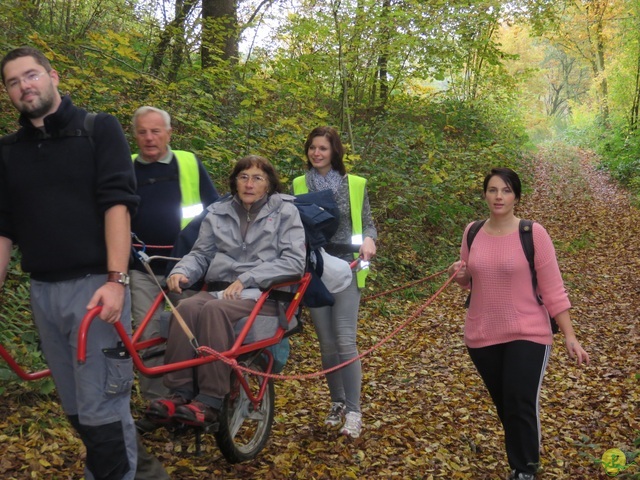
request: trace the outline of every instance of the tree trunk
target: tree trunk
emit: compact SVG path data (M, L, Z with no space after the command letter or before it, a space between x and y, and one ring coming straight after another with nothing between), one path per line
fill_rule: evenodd
M377 80L379 84L379 93L380 105L385 105L388 95L388 49L390 41L390 36L389 27L387 23L388 16L391 6L391 0L383 0L383 9L381 17L381 23L383 26L383 40L378 57L378 71Z
M631 110L630 114L629 127L630 131L634 131L638 129L638 119L640 107L640 50L639 52L636 67L635 88Z
M237 17L237 0L202 0L202 15L203 23L202 30L201 53L202 69L216 65L220 60L225 61L237 61L238 55L238 44L239 40L238 35L239 29Z
M175 44L174 48L183 48L184 44L184 23L186 18L197 3L197 0L180 0L176 2L176 15L173 21L166 25L165 29L161 33L157 44L154 50L150 70L152 74L157 75L161 69L168 49L176 37L181 37ZM175 64L176 54L175 49L172 56L174 61L171 66L171 70L168 75L169 78L177 78L177 72L180 66ZM180 52L177 58L183 58Z

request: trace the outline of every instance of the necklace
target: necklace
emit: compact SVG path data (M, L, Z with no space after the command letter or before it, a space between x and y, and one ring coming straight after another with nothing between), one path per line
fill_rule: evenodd
M492 231L502 235L503 231L503 230L507 230L512 226L510 225L506 225L501 227L495 226L492 222L490 218L486 223Z

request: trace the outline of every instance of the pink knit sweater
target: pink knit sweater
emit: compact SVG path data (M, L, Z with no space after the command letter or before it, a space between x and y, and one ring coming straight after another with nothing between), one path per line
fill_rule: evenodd
M465 324L465 342L468 347L478 348L518 340L526 340L551 346L553 340L547 311L553 316L571 307L558 266L553 244L546 230L539 223L534 223L533 232L538 289L545 305L539 305L533 293L529 266L522 247L518 231L504 236L490 236L482 228L474 239L469 256L466 237L470 224L466 227L461 248L461 259L467 263L467 269L473 279L471 300Z

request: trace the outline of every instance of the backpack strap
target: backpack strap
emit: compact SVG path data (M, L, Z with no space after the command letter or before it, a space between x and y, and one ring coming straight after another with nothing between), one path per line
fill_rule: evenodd
M486 219L473 222L467 233L467 243L468 251L470 252L473 241L478 232L486 222ZM471 292L470 291L465 302L465 307L468 308L470 304ZM472 279L470 279L470 286L472 286Z
M7 161L8 156L7 151L10 145L16 143L18 138L17 131L3 136L0 139L0 161L4 162Z
M64 129L54 133L55 134L46 134L44 138L53 138L76 137L87 137L91 145L92 149L95 149L93 138L95 120L97 115L96 113L86 113L83 124L83 128L71 129Z
M91 112L85 116L84 123L84 129L87 135L92 148L95 150L95 146L93 137L94 131L95 120L97 116L97 113Z
M98 113L87 113L84 119L83 127L82 129L68 130L63 130L56 135L55 138L66 137L86 136L90 143L92 149L95 150L95 146L93 138L95 120ZM1 137L0 140L1 156L3 160L7 157L5 151L7 146L17 143L18 139L18 132L14 132Z
M471 246L475 237L478 232L486 222L486 218L485 220L479 220L474 222L469 229L467 233L467 243L468 249L470 252Z
M538 284L537 275L535 268L534 257L535 252L533 240L533 234L532 230L534 221L521 219L519 225L519 231L521 243L530 268L533 292L539 304L544 305L541 297L537 291ZM554 318L550 317L550 321L552 333L558 333L559 327Z
M537 288L538 284L537 279L537 274L535 269L534 256L535 253L533 241L533 232L532 234L533 221L529 220L521 219L519 223L519 233L521 244L528 262L531 274L533 292L539 304L543 304L542 300L537 292Z
M7 145L9 145L17 142L17 132L14 132L1 137L0 138L0 143L2 146Z

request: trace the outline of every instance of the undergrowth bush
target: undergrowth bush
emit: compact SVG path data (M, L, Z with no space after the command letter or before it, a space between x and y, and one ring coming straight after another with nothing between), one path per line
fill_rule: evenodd
M26 372L42 370L46 368L42 353L39 348L39 341L37 331L32 319L29 301L29 280L19 267L19 254L15 249L9 266L9 272L0 297L0 320L2 324L0 331L0 343ZM23 383L8 365L2 361L0 365L0 394ZM50 393L53 389L53 383L49 377L35 382L24 382L24 388L33 389L41 393Z
M485 205L481 197L483 176L494 166L508 166L517 168L526 139L524 134L518 133L511 120L506 121L494 107L478 102L474 104L446 99L439 101L411 98L397 99L383 116L368 124L359 126L353 133L363 147L360 161L353 166L354 171L368 178L373 211L380 232L379 251L376 262L385 275L377 281L387 284L397 282L399 278L410 279L442 269L457 257L464 227L472 220L486 215Z
M579 147L593 149L601 158L599 167L609 172L612 177L628 188L635 197L636 203L640 203L640 132L636 130L629 131L627 124L607 126L602 125L594 115L584 119L582 115L564 133L564 140Z

